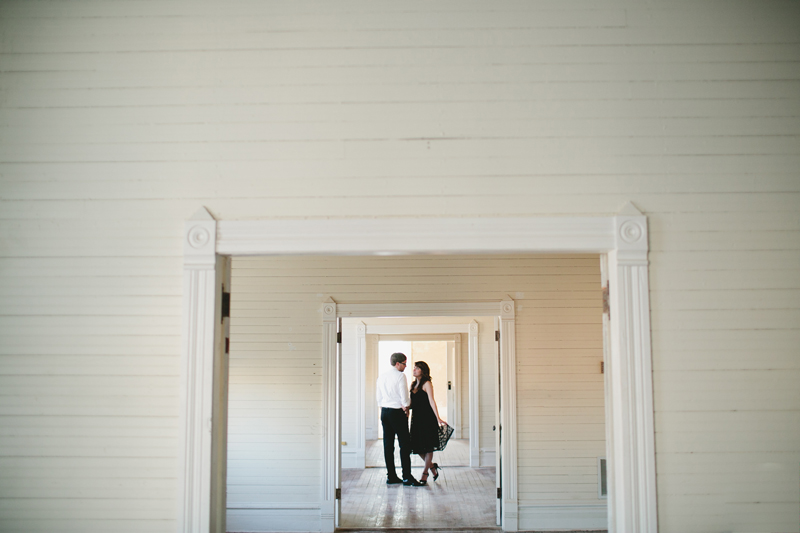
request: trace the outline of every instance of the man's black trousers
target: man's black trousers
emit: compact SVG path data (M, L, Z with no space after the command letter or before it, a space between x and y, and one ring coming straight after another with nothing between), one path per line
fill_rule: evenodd
M381 419L383 431L384 456L387 469L388 479L396 479L396 474L394 458L394 441L396 435L399 443L402 472L402 479L406 480L411 477L411 463L410 459L411 451L411 446L408 425L408 418L402 409L382 408L381 413Z

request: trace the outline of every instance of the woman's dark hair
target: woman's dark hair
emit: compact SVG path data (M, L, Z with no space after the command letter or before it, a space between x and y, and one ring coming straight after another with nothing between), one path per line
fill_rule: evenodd
M411 388L412 392L416 388L418 391L427 381L431 381L430 369L427 363L423 361L415 361L414 366L420 368L421 372L421 376L412 383ZM420 383L417 386L417 381Z

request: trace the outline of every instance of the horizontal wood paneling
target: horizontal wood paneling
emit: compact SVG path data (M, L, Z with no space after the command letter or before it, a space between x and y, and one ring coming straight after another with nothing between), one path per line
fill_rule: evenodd
M649 225L659 523L662 531L797 531L800 402L790 384L797 380L800 321L800 197L798 4L790 1L543 1L404 3L207 1L6 0L0 6L0 364L0 476L43 479L38 489L1 481L0 530L29 532L175 531L177 449L159 444L177 439L182 222L204 204L219 218L314 217L519 216L614 213L628 200L647 213ZM525 402L538 409L597 400L603 391L586 381L549 382L600 356L593 338L579 338L575 331L589 315L569 315L563 297L593 313L594 290L564 291L547 281L561 265L558 258L526 259L545 275L535 290L526 292L519 318L530 317L519 340L539 344L518 362ZM266 279L238 308L251 314L240 333L252 338L239 346L276 356L316 325L296 319L319 302L313 290L266 307L261 294L276 284ZM437 283L436 258L395 258L401 271L417 260L429 282L414 294L375 284L384 297L440 299L468 284ZM84 430L91 455L77 457L46 443L77 437L69 428ZM302 339L291 353L298 367L312 373L320 351ZM274 384L264 393L275 403L301 385L319 398L320 381ZM503 258L510 281L486 298L502 298L519 281L520 267ZM104 499L82 489L83 471L97 476L99 487L115 487ZM242 376L235 387L254 395L261 375ZM156 498L144 499L134 480L144 477ZM486 274L485 258L467 261L477 277ZM529 462L542 476L557 457ZM131 431L140 433L135 458L127 456ZM272 344L260 337L296 327ZM240 371L265 369L250 357ZM260 273L240 265L239 279ZM352 301L377 301L364 291ZM259 331L257 321L268 319L273 326ZM572 459L588 469L595 459ZM738 440L741 451L721 450Z

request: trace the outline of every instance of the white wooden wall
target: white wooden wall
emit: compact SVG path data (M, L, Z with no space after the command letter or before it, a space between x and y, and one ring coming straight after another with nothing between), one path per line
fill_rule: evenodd
M182 222L204 204L219 218L539 215L565 213L614 213L629 199L649 216L659 524L665 532L750 531L798 532L800 442L797 347L800 343L800 84L796 1L543 0L534 2L420 2L228 1L5 0L0 7L0 418L0 531L175 531Z
M445 302L499 300L510 294L517 302L517 330L520 509L521 527L602 527L606 525L605 500L598 500L596 458L605 454L602 358L602 306L599 256L465 256L366 258L238 258L233 260L229 409L228 528L234 530L288 531L309 528L309 523L290 515L291 511L317 502L320 492L321 346L322 339L321 302L330 295L337 303L394 302ZM492 319L480 319L479 358L481 395L480 432L481 463L494 461L494 410L497 356ZM356 412L353 357L343 355L343 412ZM354 442L352 416L344 416L343 441ZM353 327L343 329L343 340L352 345L356 337ZM299 514L313 520L305 510Z

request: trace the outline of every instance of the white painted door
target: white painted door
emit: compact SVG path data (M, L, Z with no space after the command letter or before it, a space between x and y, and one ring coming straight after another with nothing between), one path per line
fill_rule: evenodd
M455 412L456 403L455 398L455 391L454 387L456 383L456 378L454 372L455 365L454 354L455 342L446 342L447 380L446 394L447 404L446 421L456 429L457 423Z
M336 377L335 392L336 410L335 441L337 451L335 455L335 486L336 494L334 510L334 522L337 528L340 526L342 495L341 496L342 478L342 451L341 447L342 435L342 327L342 318L336 318L337 324L336 363Z
M502 410L501 399L501 394L502 386L500 368L500 327L499 318L495 318L495 360L496 364L495 373L495 382L496 386L495 395L495 419L493 427L495 436L496 470L496 488L497 492L496 507L496 525L502 526L502 500L501 496L502 486L502 427L500 423Z

